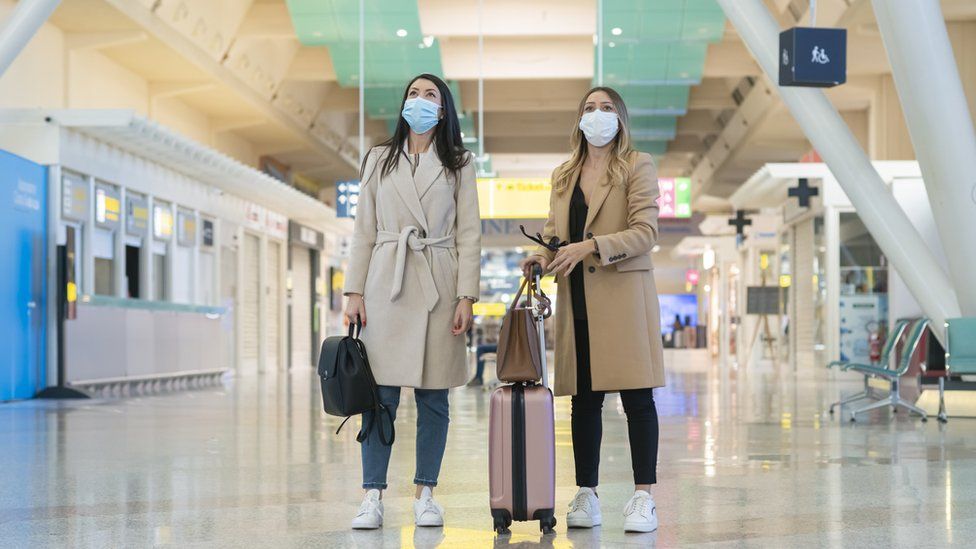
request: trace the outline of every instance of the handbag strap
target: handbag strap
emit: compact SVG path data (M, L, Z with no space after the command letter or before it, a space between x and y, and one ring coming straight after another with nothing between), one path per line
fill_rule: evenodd
M537 289L534 282L531 278L523 278L518 290L510 306L510 310L513 310L518 307L523 292L525 292L528 299L529 308L533 308L533 300L538 298Z

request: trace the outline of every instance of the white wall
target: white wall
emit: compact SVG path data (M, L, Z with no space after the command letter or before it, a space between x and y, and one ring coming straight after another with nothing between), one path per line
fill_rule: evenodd
M64 44L63 33L52 25L44 25L0 78L0 108L55 108L64 106L64 69L63 54ZM0 21L5 20L14 5L8 1L1 1L0 6Z
M252 144L239 136L227 132L219 133L214 131L215 125L208 115L189 106L178 98L173 97L150 100L150 83L142 76L128 69L95 49L66 50L67 34L48 22L42 27L0 79L0 108L71 108L75 109L94 108L131 109L181 133L202 144L210 146L252 167L258 166L258 156ZM0 0L0 20L5 19L15 3L10 0ZM241 14L230 14L239 19Z

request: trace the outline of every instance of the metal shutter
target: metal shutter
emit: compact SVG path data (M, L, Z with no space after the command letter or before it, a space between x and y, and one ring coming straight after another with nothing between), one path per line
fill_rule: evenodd
M311 297L311 266L309 249L301 247L292 247L292 299L291 322L291 366L301 368L311 365L312 356L311 327L312 302Z
M267 327L266 340L266 368L270 370L280 368L279 352L281 321L280 307L282 302L280 294L281 290L280 278L281 256L281 244L269 241L266 279L267 283L266 302Z
M260 290L259 277L260 261L259 254L260 242L257 236L246 234L244 240L244 263L245 269L243 275L244 301L241 312L242 334L242 347L241 368L244 373L256 373L259 353L259 300Z

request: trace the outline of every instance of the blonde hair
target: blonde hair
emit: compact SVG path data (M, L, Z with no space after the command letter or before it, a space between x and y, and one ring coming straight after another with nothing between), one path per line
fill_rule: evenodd
M603 184L611 184L622 185L629 179L632 169L632 158L635 151L632 145L629 128L629 116L623 100L619 93L612 88L600 86L590 89L583 97L579 104L577 120L570 137L570 144L572 151L571 157L554 171L552 182L553 189L560 193L571 187L575 183L569 180L582 166L587 156L588 149L585 137L579 128L578 121L582 116L587 100L593 93L602 91L608 95L614 105L619 121L619 130L612 143L606 177Z

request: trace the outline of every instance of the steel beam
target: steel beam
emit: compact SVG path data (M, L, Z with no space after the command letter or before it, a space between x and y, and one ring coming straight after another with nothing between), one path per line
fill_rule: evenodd
M976 315L976 245L973 241L976 230L976 134L939 2L894 2L873 0L874 10L892 69L893 76L914 148L919 161L929 199L961 310L965 315Z
M0 28L0 76L2 76L27 44L49 17L60 3L60 0L20 0Z
M944 339L943 320L958 315L960 309L949 278L877 172L840 115L821 90L806 88L780 87L780 96L816 150L823 158L855 207L858 214L892 265L901 275L929 318L939 340ZM778 80L778 36L781 29L761 0L717 0L720 5L770 80Z

